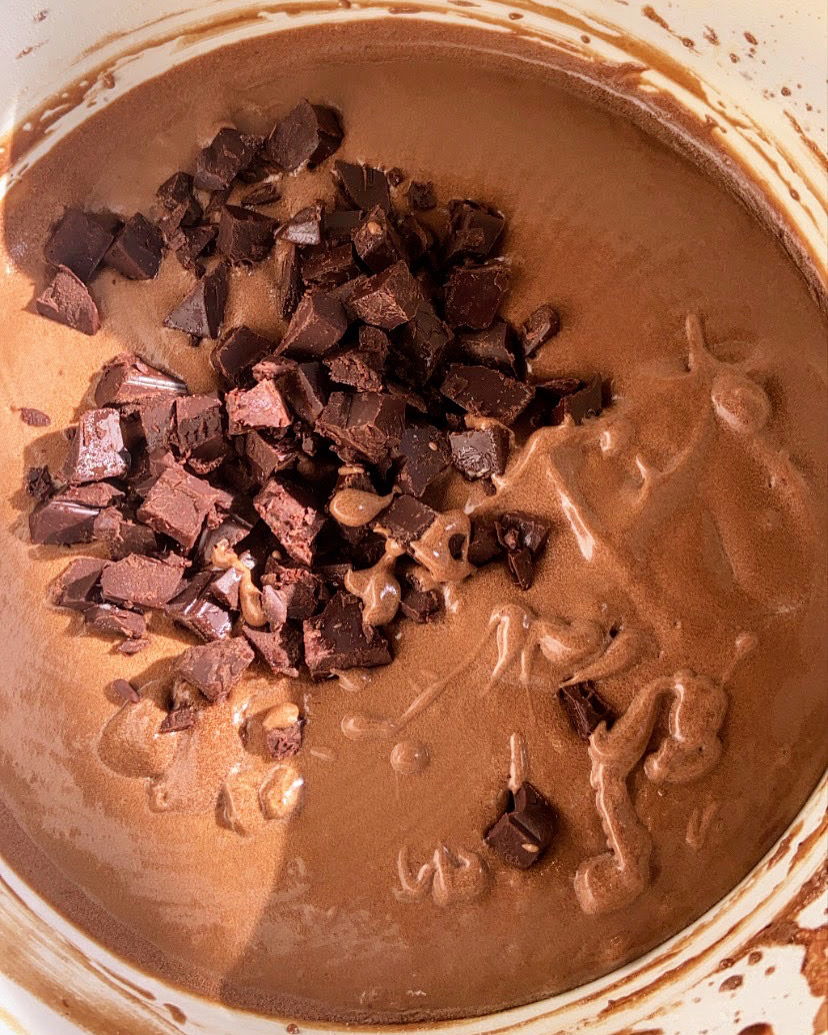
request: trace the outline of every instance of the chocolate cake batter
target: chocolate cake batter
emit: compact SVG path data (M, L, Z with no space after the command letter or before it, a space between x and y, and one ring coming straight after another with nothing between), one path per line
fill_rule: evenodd
M743 877L795 815L825 765L826 319L799 271L736 197L616 112L574 92L528 43L498 56L491 35L383 23L284 34L215 52L140 87L74 131L15 185L3 209L2 541L3 691L0 695L0 852L56 906L109 946L148 970L227 1002L297 1017L386 1021L477 1015L534 1000L592 979L651 948L698 916ZM130 281L107 269L95 282L102 329L92 338L36 316L31 299L44 288L43 245L63 206L148 212L159 183L194 160L222 123L265 134L302 96L341 110L346 133L338 157L401 169L448 197L482 199L506 215L514 284L503 314L517 325L550 299L562 312L563 328L533 359L535 377L601 374L612 390L612 403L595 419L541 429L512 455L495 495L455 478L443 502L478 514L513 509L544 514L553 528L530 589L521 591L498 564L446 589L446 614L428 625L407 624L388 667L351 671L332 681L273 679L256 667L192 729L157 735L172 659L194 641L179 629L157 627L147 650L129 659L48 604L50 583L68 563L65 550L30 544L21 480L26 466L64 463L67 427L96 370L126 350L182 376L194 393L216 387L206 351L161 324L195 279L169 257L153 281ZM559 818L553 840L536 866L514 869L484 839L507 791L528 780L548 798ZM243 322L264 335L280 336L272 264L232 270L226 327ZM293 704L307 719L301 753L277 766L238 732L272 707ZM586 742L575 734L556 691L592 678L619 719ZM328 164L285 185L278 218L332 191ZM128 678L141 701L106 694L110 682ZM20 417L23 407L49 415L51 427Z

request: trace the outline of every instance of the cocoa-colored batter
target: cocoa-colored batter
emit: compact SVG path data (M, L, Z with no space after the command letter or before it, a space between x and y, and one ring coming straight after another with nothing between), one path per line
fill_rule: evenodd
M3 691L0 695L0 851L54 903L101 940L151 971L229 1002L297 1016L376 1021L480 1014L535 999L588 980L642 953L691 921L743 877L794 816L825 765L826 320L791 261L736 198L623 117L566 90L527 43L524 59L493 54L490 36L381 23L285 34L217 52L146 84L86 123L37 164L10 193L3 214L2 537ZM192 161L222 121L263 133L303 95L344 112L343 157L401 168L436 185L442 197L483 198L509 217L505 251L517 264L506 316L517 323L552 298L563 312L563 330L537 355L536 374L601 374L612 383L613 403L593 422L543 429L513 458L494 498L455 480L448 504L542 512L554 526L532 589L521 593L498 565L451 590L444 619L404 629L393 666L322 683L269 680L257 669L194 730L155 738L169 659L191 640L174 630L155 632L150 649L128 660L47 604L49 582L66 566L65 551L29 544L21 482L26 465L63 461L66 427L94 372L115 354L129 349L183 376L195 392L214 387L207 356L161 322L194 279L169 258L154 282L128 282L109 270L95 281L103 329L92 339L34 315L31 300L43 285L42 245L63 204L147 211L158 183ZM542 861L525 871L508 868L482 840L516 768L545 793L560 815L560 829ZM237 729L245 718L292 699L308 718L302 752L283 770L244 746ZM556 696L559 685L592 675L621 719L588 745L574 735ZM273 305L272 268L233 270L228 320L274 336L283 329ZM325 166L286 194L280 214L331 191ZM103 690L123 676L142 689L143 702L114 704ZM53 419L49 429L22 422L18 407L38 408ZM257 800L262 783L274 817L266 820ZM218 818L228 788L237 810Z

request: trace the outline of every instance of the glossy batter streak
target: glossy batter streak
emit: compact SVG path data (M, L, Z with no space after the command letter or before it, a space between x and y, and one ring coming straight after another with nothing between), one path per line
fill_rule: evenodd
M697 917L745 874L793 817L825 764L825 319L795 267L741 204L714 182L621 116L565 91L539 51L496 57L488 35L377 23L263 39L208 56L143 86L92 119L25 175L3 211L2 472L0 767L0 849L50 900L107 944L152 971L227 1001L296 1016L375 1020L459 1016L500 1009L574 986L642 953ZM505 212L516 281L504 315L518 323L545 300L562 308L564 329L536 358L537 375L600 373L612 383L614 402L596 422L540 431L513 459L493 498L453 481L444 505L543 512L554 526L535 585L522 594L498 565L448 589L446 617L431 626L404 625L393 666L317 684L250 677L194 730L156 738L170 659L187 638L157 625L151 649L129 660L47 605L49 583L67 563L66 552L28 544L21 482L26 465L61 461L67 447L60 434L101 363L127 348L184 376L194 392L214 387L206 353L160 323L193 282L171 257L154 283L128 282L106 271L93 282L104 326L93 340L32 315L31 299L43 283L42 243L63 204L148 211L157 185L193 158L223 120L264 133L302 96L339 107L347 130L341 156L383 164L435 182L440 197L479 197ZM542 861L525 873L505 867L482 839L515 772L529 778L560 812L559 836ZM587 745L573 734L557 701L557 686L589 676L623 718ZM273 269L234 270L227 321L278 334ZM308 716L304 748L288 767L274 767L262 750L255 716L288 699ZM143 703L115 706L103 691L118 676L142 686ZM52 416L52 429L28 428L13 407L38 407ZM331 194L324 167L302 188L307 199ZM280 215L304 200L289 180ZM237 731L252 716L246 746Z

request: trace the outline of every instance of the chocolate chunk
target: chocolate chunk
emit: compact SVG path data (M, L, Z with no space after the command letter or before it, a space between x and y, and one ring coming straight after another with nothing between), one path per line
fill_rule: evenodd
M341 339L347 328L347 318L340 302L327 291L314 288L307 292L299 302L278 350L290 356L311 357L324 355Z
M281 200L282 194L281 188L278 182L274 181L269 181L259 185L244 193L240 199L240 204L244 207L258 207L271 205Z
M279 562L268 562L267 572L262 579L263 589L269 589L278 597L285 614L285 618L296 620L303 620L312 616L316 611L322 595L322 581L316 573L304 568L287 566Z
M36 544L53 545L72 545L92 541L94 521L101 509L69 499L64 495L56 495L37 505L29 517L29 528L32 542Z
M71 443L64 470L66 478L73 484L97 481L107 478L123 477L129 469L129 455L124 446L119 414L115 409L103 408L88 411L81 416Z
M53 229L44 249L45 258L50 264L68 269L83 282L88 282L102 260L114 237L95 217L75 208L67 208Z
M216 135L211 143L199 153L196 161L195 186L202 190L219 191L227 189L237 175L248 167L254 159L262 144L261 138L243 134L234 128L223 128Z
M528 359L544 344L560 332L561 324L560 313L549 304L543 304L531 314L521 328L520 337L524 355Z
M360 272L354 260L353 248L349 242L334 246L328 245L307 248L302 252L301 267L301 275L304 282L328 288L334 288L352 280Z
M354 232L362 220L362 212L358 209L347 209L337 208L330 212L325 213L323 217L323 235L330 243L340 243L351 240Z
M277 241L276 250L277 285L278 296L280 300L279 310L283 319L288 320L292 317L302 297L303 286L297 247L289 242Z
M452 204L451 233L446 252L447 261L466 256L478 259L485 259L491 252L501 237L506 222L500 214L473 202L466 201Z
M391 209L391 198L388 180L385 173L381 170L370 166L337 161L334 168L335 179L346 200L362 211L369 212L378 207L387 214Z
M520 869L526 869L537 862L552 842L558 826L555 811L543 795L531 784L525 782L514 794L510 793L507 810L485 834L485 841L492 848L510 865Z
M106 481L79 485L69 485L61 493L62 498L78 503L84 506L95 507L101 509L113 505L124 498L124 491Z
M489 367L453 364L449 368L448 373L440 389L442 394L475 416L493 418L506 425L512 424L532 399L534 392L533 388Z
M163 253L164 241L163 235L156 225L150 222L141 214L137 213L128 220L117 234L105 257L105 262L129 279L144 280L155 278L159 271Z
M117 508L109 507L100 511L93 523L93 539L108 543L110 557L116 561L133 553L146 555L156 553L159 547L158 541L152 530L125 517Z
M228 265L223 263L202 278L192 290L168 315L164 321L164 327L173 328L198 337L218 338L221 329L228 293Z
M418 284L405 263L400 261L384 271L369 278L351 297L348 303L348 311L366 323L388 330L393 329L413 319L422 301Z
M441 475L449 466L449 454L444 434L432 425L410 426L404 430L396 453L402 462L398 475L398 482L404 492L417 497L422 496L435 479Z
M589 741L592 733L602 721L606 723L607 729L611 727L616 717L611 707L598 693L593 682L587 681L559 688L558 696L567 717L573 729L582 740Z
M510 436L508 430L499 424L490 427L450 433L449 438L452 463L467 479L473 480L489 478L493 475L502 475L505 471L510 449Z
M95 389L95 400L98 407L117 406L128 406L158 397L174 398L175 396L187 394L187 386L181 379L151 366L132 353L122 353L111 360L104 366Z
M184 731L193 728L197 719L197 708L190 706L182 706L173 709L169 712L160 725L158 730L159 734L164 734Z
M244 451L257 484L263 485L273 473L291 468L297 460L298 448L293 439L272 440L259 432L253 431L244 437Z
M182 565L140 555L130 555L119 561L105 565L100 578L101 592L104 599L114 603L132 606L161 607L174 596L180 585L182 577Z
M401 327L394 341L395 358L398 364L395 369L399 377L418 387L429 381L443 360L452 333L435 312L430 302L422 299L418 303L411 320Z
M215 576L207 586L208 593L221 605L231 611L239 611L239 586L243 575L235 568L228 568Z
M54 491L54 483L47 466L29 467L26 472L25 483L25 490L29 496L42 503L51 496Z
M211 246L218 236L218 227L211 224L201 224L197 226L180 228L169 240L169 245L174 252L179 262L184 269L195 271L198 276L203 276L204 270L203 264L198 261L200 257L212 252Z
M279 238L297 245L306 246L319 246L322 242L323 234L322 227L324 212L324 207L320 201L314 204L303 208L295 213L278 231Z
M141 404L137 414L135 431L138 436L143 438L147 452L147 466L154 466L156 457L167 453L173 438L176 396L157 396Z
M295 678L299 673L299 669L302 659L302 638L299 628L286 621L282 626L268 630L258 629L245 625L242 631L273 674Z
M491 367L515 377L518 373L515 355L512 344L513 337L511 326L498 318L490 328L480 331L461 334L458 340L461 348L470 362Z
M404 494L396 497L390 506L379 515L376 525L387 531L390 537L407 546L421 538L437 517L437 512L411 495Z
M227 383L236 383L242 373L263 357L275 349L275 343L255 332L243 324L234 328L227 332L215 347L211 356L211 362L214 368Z
M182 225L189 226L198 222L203 217L202 207L195 196L193 176L180 171L173 174L158 188L157 195L159 201L168 214L175 214L173 220L169 225Z
M124 640L113 649L118 653L128 656L135 655L146 649L150 644L150 640L146 637L140 637L135 639L128 639Z
M228 434L233 435L243 434L252 429L276 429L289 427L293 422L281 393L272 381L266 380L258 383L251 390L234 389L227 394L225 400L228 416Z
M507 551L506 556L507 569L513 580L521 590L525 591L532 587L534 580L534 560L531 551L525 547L520 549Z
M487 518L472 518L472 531L468 551L468 561L475 566L482 566L501 556L503 549L498 538L494 520Z
M278 762L294 756L299 752L302 743L305 720L301 718L286 727L275 727L265 730L265 743L270 756Z
M442 595L437 588L422 588L409 583L402 587L400 602L400 610L404 616L420 624L427 623L437 616L443 608L444 603Z
M333 596L321 614L304 621L303 630L305 661L312 677L319 678L330 675L336 670L343 670L356 667L370 667L389 664L392 658L388 641L376 628L363 625L362 609L358 598L346 592L339 591Z
M393 167L386 173L389 184L393 188L397 188L405 181L406 175L403 170L398 167Z
M279 379L280 388L293 412L308 424L313 424L323 411L328 398L328 391L321 363L311 361L296 364Z
M196 556L202 565L208 565L212 563L212 552L215 546L224 538L232 549L250 534L257 518L251 506L249 518L237 509L232 510L217 526L205 528L198 542L196 550Z
M55 588L55 602L58 606L73 610L85 611L99 601L99 579L105 563L97 558L78 558L70 563L57 580Z
M136 703L140 701L140 696L138 692L131 682L123 678L119 678L112 681L109 685L109 689L115 697L123 702Z
M405 402L385 392L360 392L352 394L333 392L316 423L317 430L324 436L330 439L346 460L354 458L349 454L359 454L375 465L381 463L400 442L404 426Z
M258 262L265 258L273 247L276 224L275 220L249 209L233 205L227 205L221 210L216 247L232 262Z
M343 136L343 132L337 112L332 108L311 104L306 100L302 100L276 125L267 141L266 148L268 156L286 172L293 172L305 163L317 165L332 155L340 146Z
M324 516L308 492L303 488L288 481L279 475L274 475L264 486L254 500L254 505L260 516L270 528L279 542L293 559L301 564L310 565L313 561L317 547L316 541L325 523Z
M48 286L36 299L35 304L38 313L43 316L88 335L94 335L100 327L100 320L97 307L84 283L67 266L58 266L57 271Z
M414 217L409 214L395 219L395 229L400 242L402 255L406 260L412 266L424 257L433 244L433 234ZM418 281L421 274L429 271L419 271L417 275Z
M138 641L144 638L146 631L146 622L144 616L136 612L109 604L96 604L83 611L84 623L95 631L110 634L114 634L129 639Z
M401 241L382 208L376 207L364 219L353 234L353 247L362 262L374 273L379 273L400 260L403 252Z
M452 270L445 284L445 311L447 323L453 327L465 327L473 329L486 329L492 324L509 289L510 275L508 268L501 263L491 263L486 265L460 267Z
M172 620L193 632L205 641L217 641L230 636L232 629L232 620L227 610L205 596L212 584L213 574L209 570L199 573L187 582L184 587L165 607L165 612Z
M498 539L505 550L514 551L521 549L528 549L533 557L537 557L547 541L550 529L549 523L542 518L520 511L509 511L499 515L494 523Z
M144 502L137 512L138 518L157 532L170 536L188 550L192 548L197 540L204 522L224 500L224 494L215 489L207 482L190 474L177 464L166 467L148 493Z
M573 379L569 378L543 382L542 387L546 395L560 390L560 395L551 415L551 424L561 424L569 416L576 425L580 425L586 418L599 415L603 407L603 388L601 379L597 374L584 381L578 381L573 388Z
M175 441L180 454L184 457L191 458L206 462L222 457L226 451L222 422L222 410L221 401L216 393L202 395L175 398Z
M238 683L254 658L254 652L242 637L213 641L205 645L191 647L184 651L177 660L175 668L178 675L200 690L202 694L212 702L225 698Z
M355 387L360 390L378 392L383 388L386 361L390 346L388 338L382 330L373 327L363 326L359 328L359 346L348 348L327 357L324 362L332 380Z
M407 197L410 207L415 210L430 210L435 208L437 204L437 198L431 182L411 181L407 193Z
M34 427L45 427L51 424L51 418L46 414L38 409L27 407L21 407L19 413L22 421L29 426Z

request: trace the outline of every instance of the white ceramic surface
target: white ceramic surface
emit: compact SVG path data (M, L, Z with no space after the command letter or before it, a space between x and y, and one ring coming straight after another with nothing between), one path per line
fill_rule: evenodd
M826 123L826 10L823 0L803 0L795 9L769 0L655 0L656 10L625 0L578 0L557 5L485 0L461 8L447 0L420 0L421 16L439 21L487 18L487 27L496 33L511 10L520 10L526 28L593 56L616 61L657 58L644 78L653 90L668 91L696 112L712 115L726 132L725 144L759 179L815 256L824 276L828 262L828 178L823 157L828 147ZM826 1030L814 1019L820 1006L802 972L804 959L819 949L811 931L826 920L826 894L806 895L825 859L828 785L824 780L780 846L731 894L692 927L645 958L593 984L554 999L497 1016L441 1026L440 1030L462 1035L520 1031L526 1035L585 1032L594 1034L734 1035L753 1023L770 1023L776 1035L805 1035ZM248 0L61 0L49 10L50 0L4 0L0 53L0 147L11 130L39 130L33 111L51 127L9 173L16 176L57 138L110 99L170 64L243 36L309 23L382 16L394 1L337 8L321 0L294 0L251 6ZM286 1022L237 1013L175 990L128 967L68 924L0 861L0 1035L73 1035L82 1030L73 1018L84 1016L87 1030L143 1035L178 1032L206 1035L271 1035L284 1032ZM8 977L22 955L49 981L42 1000ZM793 922L796 937L782 946L760 932L781 916ZM302 1032L334 1032L334 1028L300 1024ZM722 981L741 976L741 987L721 989ZM78 91L59 97L68 84L85 79ZM220 14L223 28L203 31Z

